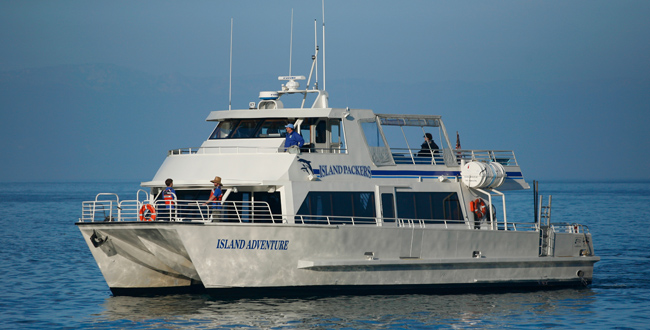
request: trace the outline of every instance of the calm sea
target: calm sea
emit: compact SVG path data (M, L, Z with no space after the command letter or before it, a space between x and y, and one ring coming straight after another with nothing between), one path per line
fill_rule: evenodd
M247 299L223 301L204 295L179 295L143 298L137 297L113 297L74 223L81 216L81 201L94 199L97 192L115 192L133 199L138 183L3 183L0 193L0 329L133 329L325 328L402 329L445 328L570 328L583 329L600 328L641 329L650 327L650 182L632 183L603 183L541 182L540 194L553 196L552 221L578 222L588 225L592 233L596 252L602 259L596 266L593 284L589 288L547 291L473 294L344 296L303 299ZM509 221L532 221L532 191L513 193L507 197Z

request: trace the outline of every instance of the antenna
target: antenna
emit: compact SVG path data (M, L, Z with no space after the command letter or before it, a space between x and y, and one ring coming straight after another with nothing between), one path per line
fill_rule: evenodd
M293 31L293 9L292 7L291 16L291 23L290 42L290 55L289 72L290 77L292 74L292 49Z
M325 59L325 0L322 0L322 27L323 33L322 31L323 37L323 62L323 90L326 90L326 80Z
M318 47L317 40L317 21L315 18L314 23L314 32L315 40L314 38L315 44L315 60L317 64ZM318 90L318 66L316 63L315 72L315 80L314 89Z
M230 44L230 67L229 88L229 110L231 110L232 96L232 58L233 38L233 18L231 18L231 23Z

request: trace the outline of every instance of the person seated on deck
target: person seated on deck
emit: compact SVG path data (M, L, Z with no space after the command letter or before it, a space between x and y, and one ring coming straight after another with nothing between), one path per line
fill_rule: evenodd
M432 155L436 155L439 151L438 150L439 148L437 144L433 141L431 133L426 133L424 136L425 140L422 144L421 146L421 150L419 151L417 155L423 157L432 157Z

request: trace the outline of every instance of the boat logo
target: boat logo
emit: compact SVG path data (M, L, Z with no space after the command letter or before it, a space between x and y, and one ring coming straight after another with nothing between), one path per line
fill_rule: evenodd
M299 161L302 165L302 166L301 170L305 171L309 176L313 176L314 174L314 172L311 165L311 161L306 160L299 157L298 158L298 163Z
M364 177L368 178L372 178L371 168L370 166L354 165L319 165L319 173L321 178L332 175L355 175Z
M288 250L289 240L255 240L233 239L218 239L217 242L216 249L237 249L260 250Z

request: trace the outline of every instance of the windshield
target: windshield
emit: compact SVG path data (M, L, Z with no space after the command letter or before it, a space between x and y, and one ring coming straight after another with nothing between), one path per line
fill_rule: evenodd
M280 138L285 136L286 132L284 126L290 122L287 118L275 118L271 119L238 119L226 120L219 122L209 139L222 139L255 138Z

